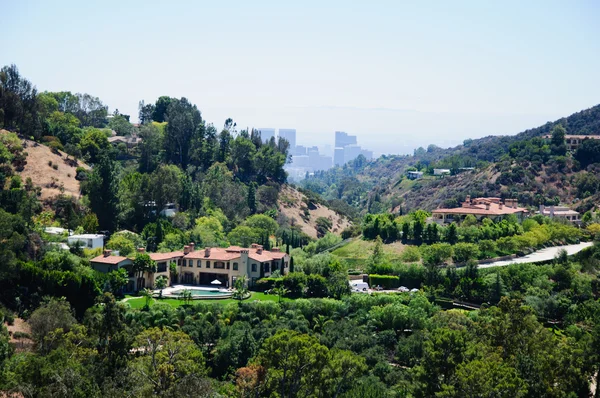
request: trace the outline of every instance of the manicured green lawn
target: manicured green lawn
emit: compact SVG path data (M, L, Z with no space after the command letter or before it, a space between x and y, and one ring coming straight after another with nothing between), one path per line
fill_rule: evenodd
M257 292L251 292L252 294L250 298L243 301L248 302L256 300L265 301L271 301L278 302L279 299L277 295L269 295ZM145 297L136 297L127 295L126 298L130 298L125 302L135 309L143 308L145 304ZM184 301L176 299L152 299L151 305L157 302L167 303L168 304L175 308L184 305ZM235 302L238 300L230 299L207 299L205 300L193 300L192 305L199 302L205 302L226 304ZM282 301L287 301L292 300L289 298L282 298Z
M357 269L364 269L366 263L369 257L372 253L375 245L375 241L369 241L359 238L353 240L347 244L335 250L331 253L345 260L350 268ZM391 244L383 244L383 250L388 260L395 260L399 259L404 247L401 242L395 242Z

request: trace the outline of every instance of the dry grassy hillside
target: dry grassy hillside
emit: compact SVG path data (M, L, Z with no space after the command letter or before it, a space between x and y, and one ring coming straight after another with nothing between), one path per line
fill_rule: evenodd
M53 197L63 192L68 195L79 197L80 191L80 182L75 178L77 165L86 169L90 169L90 167L80 161L76 161L65 153L61 151L54 152L48 147L26 139L22 139L23 147L23 151L27 153L26 164L23 170L17 172L22 178L24 183L29 176L34 185L41 188L41 200ZM4 130L0 130L0 135L8 132Z
M285 186L280 193L279 200L279 210L290 220L295 219L294 224L301 226L303 232L315 239L317 236L316 223L317 218L322 217L329 219L332 223L331 232L339 234L347 227L350 226L350 222L344 217L338 214L332 210L319 204L309 207L307 203L305 195L290 186Z

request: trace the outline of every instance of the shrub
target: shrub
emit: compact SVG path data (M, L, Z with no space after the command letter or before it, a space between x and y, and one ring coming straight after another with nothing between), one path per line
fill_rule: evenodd
M405 262L417 262L421 260L421 254L417 246L407 246L403 251L400 256L401 260Z
M56 170L58 169L58 164L53 164L52 167L55 171Z
M327 280L323 276L315 274L312 274L307 276L306 291L306 297L326 297L328 294Z
M439 243L428 246L422 247L423 259L424 264L429 265L438 265L443 264L447 259L451 258L453 250L451 245L447 243Z
M262 278L257 281L255 285L253 290L263 292L267 290L273 289L279 283L283 281L283 278L276 278L270 277L272 278Z
M384 275L373 274L369 276L369 285L372 287L381 286L385 289L392 289L400 287L400 280L398 276Z
M478 258L479 254L479 249L477 245L472 243L457 243L453 248L453 253L452 258L455 263L461 263L465 262L469 260Z
M283 278L283 286L289 291L289 295L292 296L298 297L302 295L306 286L307 278L306 274L298 272L292 272Z

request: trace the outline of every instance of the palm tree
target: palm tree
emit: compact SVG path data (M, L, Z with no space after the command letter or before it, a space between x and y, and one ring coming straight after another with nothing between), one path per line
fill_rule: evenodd
M162 298L163 290L167 285L167 278L163 275L162 275L158 277L155 282L155 288L160 290L159 294L159 298Z
M185 289L181 291L180 295L180 299L184 301L184 305L186 305L186 306L190 304L192 300L192 295L191 290L187 289Z
M289 289L288 289L283 286L280 286L273 288L273 290L278 296L278 302L281 303L281 298L287 294L289 293Z
M153 295L153 291L151 289L145 288L141 290L140 293L145 299L145 309L149 309L149 306Z
M247 297L249 293L249 291L247 287L247 277L244 275L235 280L234 285L234 291L232 297L237 300L239 300L239 303Z
M326 319L328 318L323 315L320 314L314 318L314 323L313 330L316 332L321 333L326 325L333 323L334 322L330 319Z

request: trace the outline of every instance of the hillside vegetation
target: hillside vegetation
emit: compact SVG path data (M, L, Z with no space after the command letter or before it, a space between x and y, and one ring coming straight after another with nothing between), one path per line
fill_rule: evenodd
M521 204L534 207L543 204L573 203L579 210L586 211L594 207L600 185L595 164L600 161L600 149L594 140L587 140L576 153L567 153L564 141L564 134L577 135L600 134L600 105L533 129L527 130L514 136L491 136L474 140L465 140L464 144L453 148L443 149L431 144L427 149L418 148L412 156L383 156L371 163L360 157L354 161L326 172L316 173L315 177L303 181L302 186L315 192L330 200L342 200L363 213L376 213L388 211L405 212L419 208L429 210L437 208L455 206L467 196L497 196L517 199ZM424 178L412 181L405 178L408 170L419 170L425 173ZM450 169L453 174L442 177L432 176L434 168ZM558 139L546 140L541 137L555 133Z
M59 150L51 148L28 139L21 139L26 163L21 169L14 171L20 176L23 181L30 179L35 187L39 187L41 191L40 198L44 200L63 194L79 197L80 193L80 182L76 178L78 166L88 171L90 168L88 165ZM0 130L0 134L11 134L6 130Z

